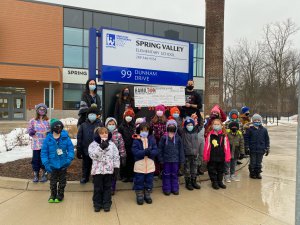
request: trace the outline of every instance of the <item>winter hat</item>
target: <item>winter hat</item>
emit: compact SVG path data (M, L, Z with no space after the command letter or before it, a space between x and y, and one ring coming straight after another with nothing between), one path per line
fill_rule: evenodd
M246 106L245 106L241 108L241 113L244 114L250 110L250 108Z
M185 121L184 122L184 126L186 129L187 125L187 124L192 123L193 127L195 125L195 121L190 117L186 117Z
M219 114L220 114L220 112L219 105L215 105L211 110L211 113L216 112Z
M164 114L166 110L166 109L164 105L158 105L155 107L155 111L163 111Z
M100 110L96 107L94 106L90 106L92 107L88 108L87 115L92 113L98 115L100 115Z
M171 119L167 121L166 126L166 127L171 126L175 126L177 129L177 122L175 120Z
M45 103L41 103L37 105L36 106L35 108L37 112L39 109L40 108L42 107L46 109L46 114L47 112L47 105L43 104Z
M105 128L107 126L109 122L114 121L117 127L117 122L115 118L111 117L108 117L105 122Z
M230 129L234 127L238 127L236 128L239 129L239 123L234 121L233 121L231 122L230 122L228 126L229 128Z
M61 125L63 129L64 127L64 126L62 122L56 118L52 118L50 121L51 132L52 130L53 132L53 128L57 125Z
M80 108L78 114L79 115L86 113L87 113L88 109L88 106L86 102L85 101L81 101L80 104Z
M135 116L135 114L132 108L129 108L124 112L123 117L124 119L126 116L130 116L134 118Z
M170 109L170 113L172 116L175 112L176 113L180 114L180 109L179 111L178 107L173 107Z
M258 114L254 114L252 117L252 121L260 120L258 121L262 122L262 117Z
M146 118L144 117L139 117L141 118L137 118L135 122L135 126L138 127L140 127L138 126L142 123L145 123L146 122Z
M239 114L238 110L236 109L232 109L229 113L229 119L232 120L238 120Z

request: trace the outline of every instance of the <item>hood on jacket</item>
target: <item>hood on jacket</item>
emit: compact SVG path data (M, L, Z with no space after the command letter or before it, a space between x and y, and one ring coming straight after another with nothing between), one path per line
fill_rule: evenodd
M105 121L105 127L107 127L108 123L112 121L114 121L116 126L117 126L117 122L115 118L113 117L108 117Z
M237 121L239 118L239 113L237 109L233 109L229 112L228 117L229 115L229 120L233 121Z

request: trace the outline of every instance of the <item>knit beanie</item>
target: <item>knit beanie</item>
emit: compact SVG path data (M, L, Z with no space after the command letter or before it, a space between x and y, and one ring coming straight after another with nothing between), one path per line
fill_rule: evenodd
M107 127L108 123L112 121L114 121L117 127L117 122L115 118L111 117L108 117L105 122L105 127Z
M131 116L133 119L135 116L135 114L132 108L129 108L124 112L123 117L124 118L127 116Z
M168 120L166 124L166 128L169 126L175 126L177 129L177 122L175 120L171 119L172 120Z
M145 123L146 122L146 118L144 117L139 117L141 118L137 118L135 122L135 126L138 127L140 127L138 126L142 123Z
M36 108L36 111L40 110L38 109L42 107L46 109L46 114L47 112L47 105L46 105L43 103L38 103L40 104L36 105L35 110Z
M211 109L211 113L216 112L219 114L220 114L220 110L218 105L216 105Z
M172 116L175 112L176 113L180 114L180 109L179 111L178 107L173 107L170 109L170 113Z
M237 109L232 109L229 113L229 119L232 120L238 120L239 116L239 113Z
M262 117L258 114L254 114L252 117L252 122L255 121L260 120L258 121L262 122Z
M228 128L230 129L234 127L238 127L236 128L239 129L239 123L234 121L233 121L229 123Z
M250 110L250 108L246 106L245 106L241 108L241 113L244 114Z
M52 118L50 121L51 132L52 130L53 132L53 128L57 125L61 125L63 129L64 127L64 126L62 122L56 118Z
M163 111L164 114L166 110L166 109L164 105L158 105L155 107L155 111Z
M92 113L93 114L100 115L100 111L97 107L91 106L92 107L88 108L87 115Z
M192 123L193 127L195 125L195 121L190 117L186 117L185 121L184 122L184 127L186 128L189 123Z

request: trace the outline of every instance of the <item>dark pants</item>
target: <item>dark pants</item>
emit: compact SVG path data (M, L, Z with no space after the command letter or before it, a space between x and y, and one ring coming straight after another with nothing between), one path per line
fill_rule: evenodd
M51 195L54 199L57 195L59 196L63 196L64 194L64 190L66 186L66 179L67 169L61 169L59 170L53 170L51 174L50 183L50 187Z
M115 192L116 188L116 181L118 181L114 178L112 178L112 191Z
M221 162L209 161L207 164L208 173L210 178L212 182L221 182L223 181L224 171L224 162Z
M185 158L184 170L184 174L185 178L196 178L197 176L198 161L197 156L190 155L186 155Z
M33 171L38 172L41 170L39 169L44 169L44 166L42 164L41 158L40 156L41 150L33 150L32 162L31 160L31 162Z
M132 179L134 175L133 168L134 170L134 159L131 149L131 147L128 151L126 148L126 155L127 153L126 161L126 165L123 167L121 167L120 175L122 179L123 178Z
M102 175L103 174L93 175L94 190L93 199L93 204L95 208L110 208L112 203L111 198L111 191L112 179L113 175L112 174L108 174Z
M250 173L253 172L261 173L262 171L261 172L262 165L262 161L264 154L265 153L252 153L250 150L250 160L249 169Z
M149 173L145 174L141 173L135 173L134 181L134 185L133 189L136 190L152 190L153 186L153 179L154 173Z
M87 155L83 154L82 165L82 178L84 178L89 179L91 171L92 163L92 159Z
M162 178L163 180L163 184L162 188L164 192L177 192L179 191L178 172L179 167L179 163L175 162L170 162L168 163L164 163L163 168L163 174Z

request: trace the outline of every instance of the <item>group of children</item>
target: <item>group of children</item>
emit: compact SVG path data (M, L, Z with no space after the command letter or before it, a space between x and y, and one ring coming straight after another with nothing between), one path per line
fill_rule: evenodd
M241 116L235 109L229 113L229 121L225 125L226 115L219 106L212 107L211 114L207 117L203 128L200 119L194 114L181 119L179 107L173 107L169 109L170 117L166 117L166 106L160 105L155 107L155 115L149 123L143 118L135 118L135 112L129 107L123 114L123 119L119 127L116 118L108 117L103 125L100 119L100 111L93 106L88 109L86 121L80 125L77 138L77 157L82 160L82 178L79 183L87 183L92 174L94 188L93 201L94 209L96 213L102 209L107 213L112 205L111 197L115 192L117 179L121 178L124 182L133 182L133 187L135 191L137 204L142 205L145 201L148 205L152 203L151 193L153 188L153 180L155 175L162 175L162 190L165 195L179 195L179 173L184 174L185 186L188 190L200 189L201 185L197 181L197 175L200 167L206 164L213 189L227 188L223 182L238 181L235 171L237 160L243 158L245 154L250 154L250 162L249 169L251 178L260 179L262 156L269 153L269 139L267 130L262 125L262 118L257 114L253 115L251 126L249 126L249 108L243 108ZM41 167L44 172L42 178L46 172L51 173L50 186L51 194L48 202L59 202L63 200L66 183L66 171L74 157L74 147L67 133L63 128L63 124L57 120L51 120L49 125L46 119L45 106L41 104L36 107L37 117L30 122L29 132L36 146L34 150L33 158L34 182L38 181L38 171ZM39 153L41 162L37 161ZM50 131L46 137L47 129Z

